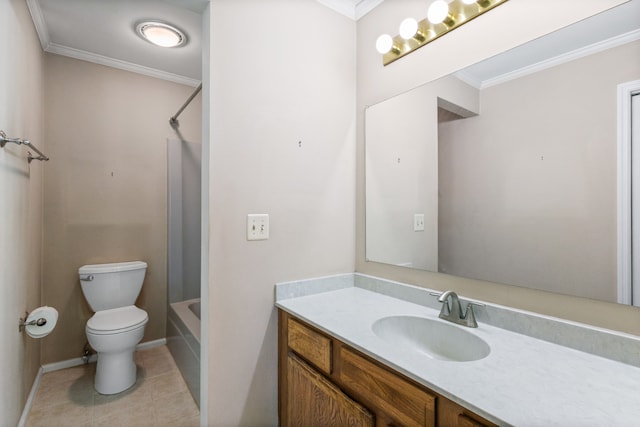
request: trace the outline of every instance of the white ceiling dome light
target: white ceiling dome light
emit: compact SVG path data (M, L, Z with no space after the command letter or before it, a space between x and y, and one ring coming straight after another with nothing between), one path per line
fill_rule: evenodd
M187 38L184 32L183 32L173 25L158 21L144 21L136 24L136 33L145 40L155 45L163 47L177 47L185 45L187 41Z

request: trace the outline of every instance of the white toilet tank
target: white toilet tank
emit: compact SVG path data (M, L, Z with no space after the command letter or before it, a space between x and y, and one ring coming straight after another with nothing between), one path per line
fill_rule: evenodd
M94 312L110 309L134 305L141 290L147 266L146 262L138 261L128 262L86 265L79 268L79 276L82 289L85 298Z

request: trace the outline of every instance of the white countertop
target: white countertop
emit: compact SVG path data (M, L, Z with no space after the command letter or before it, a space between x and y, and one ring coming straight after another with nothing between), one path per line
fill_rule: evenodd
M497 424L528 427L542 426L583 427L625 427L640 426L640 368L481 323L477 329L457 326L483 339L491 346L491 352L485 359L469 362L455 362L432 359L421 353L392 346L374 334L370 326L380 318L397 315L411 315L439 319L437 310L357 287L348 287L310 295L279 299L275 304L280 308L335 337L390 367Z

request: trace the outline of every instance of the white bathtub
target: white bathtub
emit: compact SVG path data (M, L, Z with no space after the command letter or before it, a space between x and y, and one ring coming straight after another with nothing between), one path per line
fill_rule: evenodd
M184 335L192 335L197 341L199 345L200 341L201 330L200 317L200 299L194 299L190 300L184 301L169 304L171 308L180 321L184 324L185 328L179 328ZM186 327L187 331L183 331Z
M188 305L188 307L196 316L200 321L201 319L201 303L199 299L197 301L192 303Z
M167 344L169 349L189 388L194 399L199 405L200 381L200 338L201 334L200 313L200 299L192 299L192 300L170 303L168 312L167 335Z

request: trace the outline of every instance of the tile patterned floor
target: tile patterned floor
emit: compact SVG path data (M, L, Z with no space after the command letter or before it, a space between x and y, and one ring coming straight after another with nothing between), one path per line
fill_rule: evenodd
M47 373L43 376L26 423L26 427L61 427L65 426L86 427L116 426L123 427L199 427L199 411L175 363L166 346L161 346L135 352L138 369L138 378L136 383L131 389L116 395L101 395L94 390L93 383L95 372L95 363Z

